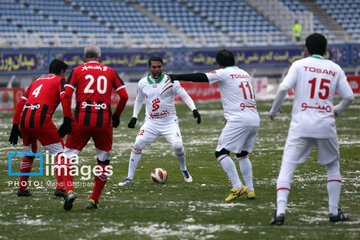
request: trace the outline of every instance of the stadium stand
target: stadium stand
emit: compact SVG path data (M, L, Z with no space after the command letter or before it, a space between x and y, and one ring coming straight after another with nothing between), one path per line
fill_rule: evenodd
M329 43L336 43L340 42L338 38L331 32L329 30L325 25L316 18L318 17L313 16L313 30L314 32L318 32L322 34L328 38ZM294 12L296 18L300 18L303 15L309 13L308 9L298 0L279 0L283 2L284 6L288 7L292 12Z
M317 0L316 2L329 14L344 28L349 32L355 37L357 41L360 41L360 27L359 23L360 19L360 1L348 0L339 1L331 0Z
M188 8L192 9L195 13L199 13L201 17L206 19L209 22L214 24L214 26L219 28L217 31L221 30L222 34L226 33L232 38L230 41L236 44L254 45L277 44L287 44L291 43L289 38L258 12L246 3L242 1L231 0L227 1L197 0L186 1ZM180 21L179 24L185 24L192 21Z
M156 48L161 47L221 47L281 45L294 44L289 26L280 26L292 24L288 19L279 24L283 13L277 13L275 9L273 14L280 16L277 20L269 14L266 9L261 9L261 5L272 4L280 4L292 14L292 19L313 15L299 0L224 0L220 1L206 0L175 0L171 1L157 0L128 0L124 1L110 0L95 1L88 0L3 0L0 3L0 42L2 47L77 47L94 43L102 47ZM360 1L315 0L326 11L360 42L360 25L356 23L360 20ZM312 27L303 34L314 31L324 34L328 39L330 43L342 43L316 16L308 18Z

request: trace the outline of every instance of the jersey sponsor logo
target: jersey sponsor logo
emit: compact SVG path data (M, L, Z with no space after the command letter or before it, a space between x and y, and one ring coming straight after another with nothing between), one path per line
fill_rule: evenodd
M216 74L216 73L215 69L214 71L208 72L211 74Z
M230 74L231 79L243 78L247 78L249 79L252 78L248 75L244 74L245 75L237 74Z
M305 72L310 71L308 72L320 73L324 74L331 75L334 77L335 77L336 73L330 70L318 68L312 67L304 66Z
M152 103L152 108L153 106L152 112L153 112L159 109L160 108L159 103L160 103L160 99L158 98L157 98L153 100Z
M97 66L86 66L86 65L82 67L82 71L87 71L89 69L99 70L103 71L107 71L107 67Z
M308 109L315 109L319 111L320 113L324 113L325 111L329 113L331 112L331 106L327 105L328 106L311 106L306 104L308 103L303 102L301 106L302 107L301 111L304 111Z
M150 119L160 119L164 118L171 115L170 114L167 110L166 110L164 110L160 113L153 113L149 114Z
M256 108L257 110L256 105L246 105L243 103L240 104L240 109L243 110L246 108L248 108L256 110Z
M40 108L40 104L36 104L32 105L33 104L29 105L24 105L23 109L30 108L31 110L35 109L39 109Z
M96 108L94 109L106 109L107 107L108 106L104 103L98 104L97 105L94 101L93 104L91 104L86 102L82 102L82 108L86 108L87 106L94 107Z

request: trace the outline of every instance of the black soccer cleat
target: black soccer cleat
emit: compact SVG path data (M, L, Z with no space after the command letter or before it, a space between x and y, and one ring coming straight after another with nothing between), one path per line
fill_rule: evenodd
M71 210L73 206L73 203L76 198L76 194L72 191L70 191L65 199L64 206L63 205L65 211L66 210Z
M32 196L32 195L28 189L24 190L19 189L17 193L17 196L20 197L28 197Z
M346 215L343 213L341 208L339 208L338 211L338 215L329 214L329 221L332 222L346 221L350 219L349 218L348 215Z
M54 193L55 196L57 197L61 197L65 199L67 197L65 189L56 189Z
M275 215L274 217L270 222L271 225L283 225L284 223L285 218L284 214L280 214L279 216L276 216L276 209L275 211Z
M96 202L92 199L90 199L87 204L87 207L85 208L90 209L97 209L98 208L97 203L94 203Z

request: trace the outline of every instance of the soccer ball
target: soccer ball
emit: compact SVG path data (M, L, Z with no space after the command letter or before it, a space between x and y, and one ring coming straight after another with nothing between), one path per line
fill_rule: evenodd
M155 168L151 173L150 177L153 182L153 183L158 184L163 184L167 181L168 175L166 170L161 168Z

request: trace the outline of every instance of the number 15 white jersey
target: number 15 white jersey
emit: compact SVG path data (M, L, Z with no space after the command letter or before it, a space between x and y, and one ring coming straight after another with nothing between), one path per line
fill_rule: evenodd
M291 134L295 137L332 138L330 137L336 137L336 131L333 104L333 100L336 92L343 98L351 97L353 93L347 81L345 74L339 65L318 55L311 56L294 62L290 68L288 73L281 84L288 88L295 88L295 94L292 111L292 118L289 131L289 135Z

